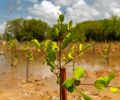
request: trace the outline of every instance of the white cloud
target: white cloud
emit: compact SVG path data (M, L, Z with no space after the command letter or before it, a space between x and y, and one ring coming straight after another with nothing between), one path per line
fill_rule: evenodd
M65 6L69 6L78 1L79 0L53 0L53 2L57 5Z
M50 24L54 24L55 23L57 18L58 18L58 13L61 13L60 8L60 6L56 6L50 2L48 1L44 1L46 0L42 1L39 5L39 3L34 4L33 6L29 8L29 12L31 15L32 16L36 18L39 18L49 23Z
M4 23L0 24L0 34L3 34L5 30L6 25L5 21Z
M116 15L120 16L119 11L120 13L120 8L119 4L120 6L120 1L118 0L96 0L93 6L94 6L95 10L96 8L99 13L100 11L100 15L99 18L104 18L109 16L110 17L112 15Z
M81 21L97 19L103 18L107 18L111 16L112 15L116 15L120 16L120 0L92 0L93 5L87 2L92 2L89 0L47 0L49 1L44 0L42 1L40 2L42 3L37 2L31 7L30 7L28 11L29 11L30 16L33 18L38 18L43 20L49 23L49 24L53 24L55 23L57 18L58 18L58 14L56 13L61 13L61 7L64 13L65 11L66 22L70 21L68 20L72 20L76 23Z
M32 19L33 17L29 15L30 16L28 16L24 19Z
M120 16L120 1L118 0L94 0L94 3L92 4L87 3L86 0L73 0L75 1L75 2L70 5L72 6L69 6L66 10L66 14L65 14L69 20L71 19L75 22L83 21L88 20L98 19L103 18L107 18L113 15L115 15ZM74 1L72 0L70 0L70 1Z
M66 15L68 18L69 21L71 19L75 22L77 22L86 20L90 20L94 18L95 17L96 17L100 15L100 11L99 13L93 6L88 5L85 1L86 0L78 0L77 2L72 5L72 6L67 8L66 11Z

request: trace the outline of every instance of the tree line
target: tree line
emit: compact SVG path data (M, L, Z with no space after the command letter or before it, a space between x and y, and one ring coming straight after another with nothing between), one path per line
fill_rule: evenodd
M52 39L56 41L57 41L57 36L53 35L58 31L56 28L56 26L59 30L59 25L55 24L57 25L50 26L45 22L41 20L33 19L27 19L20 18L12 20L8 22L7 21L6 30L3 37L8 40L14 38L21 42L25 41L29 41L33 39L38 39L36 40L42 41L48 39ZM72 40L79 41L87 41L91 40L98 41L119 41L120 39L120 18L116 16L112 16L111 18L107 19L96 20L90 21L86 21L78 23L73 27L71 31L74 33L72 37L73 38L75 38ZM63 27L62 33L63 37L64 37L67 31L67 25L65 24L61 27Z

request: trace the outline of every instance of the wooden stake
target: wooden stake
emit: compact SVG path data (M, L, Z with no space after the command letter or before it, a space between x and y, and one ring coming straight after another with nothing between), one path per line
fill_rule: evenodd
M66 68L62 68L60 69L61 73L61 74L60 78L62 83L66 80ZM63 100L67 100L67 91L62 85L60 92L61 90L61 99Z

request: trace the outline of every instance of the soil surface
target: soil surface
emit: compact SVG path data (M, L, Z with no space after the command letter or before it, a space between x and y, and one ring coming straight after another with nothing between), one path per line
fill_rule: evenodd
M17 51L18 55L18 62L16 66L11 68L10 63L10 51L7 49L0 48L0 100L59 100L59 85L57 85L56 81L56 77L50 72L49 67L43 64L44 60L43 59L44 57L39 53L35 53L36 57L35 60L30 62L30 67L29 72L30 70L29 77L29 82L25 82L25 70L26 60L23 53L22 54L20 50ZM76 59L76 67L77 65L81 66L86 69L86 72L81 84L93 84L96 79L100 76L108 75L110 71L114 72L116 77L112 82L110 85L113 86L120 86L120 51L119 53L120 44L116 42L117 43L110 43L111 47L109 55L109 64L110 65L106 64L106 61L102 55L102 51L103 43L96 43L95 46L95 53L92 47L91 49L90 49L86 51L86 52L83 56L78 59ZM92 97L93 100L120 100L120 92L116 93L113 93L108 89L102 92L97 91L93 85L80 85L78 88L78 92L76 93L67 93L68 100L83 100L83 99L80 95L80 91L86 91L87 94ZM72 63L71 63L66 66L67 70L67 77L72 76L72 67Z

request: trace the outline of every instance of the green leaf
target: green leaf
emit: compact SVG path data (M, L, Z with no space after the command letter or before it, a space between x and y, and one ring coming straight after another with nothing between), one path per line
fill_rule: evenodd
M74 78L68 78L68 79L64 81L63 86L64 87L67 89L72 86L73 86L74 82Z
M46 52L50 51L49 50L48 46L51 41L49 40L47 40L40 43L40 48L44 50Z
M83 44L80 43L79 46L79 51L81 52L83 48Z
M85 100L92 100L92 98L84 93L81 93L81 95L84 99Z
M55 51L55 52L59 51L59 48L56 42L54 42L50 41L46 43L46 51L47 53L51 51Z
M68 62L72 61L74 59L71 52L69 52L67 58Z
M57 27L55 27L55 32L54 36L58 37L59 35L59 31Z
M74 53L76 49L77 45L75 44L73 44L72 47L71 52Z
M63 42L62 47L63 49L67 47L68 45L72 40L72 33L68 33L64 39Z
M52 51L59 51L59 48L56 42L51 42L51 45Z
M40 48L40 44L37 39L33 39L32 42L34 44L36 48Z
M110 73L109 76L109 82L111 82L115 77L114 73Z
M28 51L27 54L27 56L29 60L33 60L34 59L33 54L31 51Z
M83 54L85 51L86 50L90 47L92 46L90 44L86 44L84 45L80 43L79 45L79 49L80 55L79 56L83 55Z
M92 46L90 45L92 44L86 44L85 46L84 44L82 51L84 51Z
M110 87L110 91L114 93L117 93L119 90L119 88L114 87Z
M68 88L68 90L70 93L75 92L76 92L76 88L72 85L72 86Z
M104 90L105 90L105 89L114 78L115 77L114 74L109 74L111 75L107 76L100 77L96 80L94 84L97 89L101 91Z
M80 80L75 80L74 83L75 86L79 86L81 82Z
M74 73L74 77L76 80L80 80L84 75L85 74L85 70L79 66L75 68Z
M50 70L53 72L55 68L55 64L48 59L46 59L47 65L51 66L50 67Z
M72 29L72 20L68 23L67 28L68 31Z
M16 39L12 39L14 40L10 40L9 43L8 43L10 48L13 49L15 48L17 41Z
M100 91L101 91L105 90L106 86L104 85L104 81L100 80L96 80L98 81L95 81L94 85L96 88L97 89Z
M55 51L50 51L49 53L48 51L48 56L47 56L50 61L54 62L56 59L56 55Z
M64 20L64 15L62 14L60 15L59 16L59 21L62 23Z
M105 90L105 89L109 83L109 78L106 76L105 76L98 78L95 82L95 84L94 84L97 89L101 91L104 90Z

